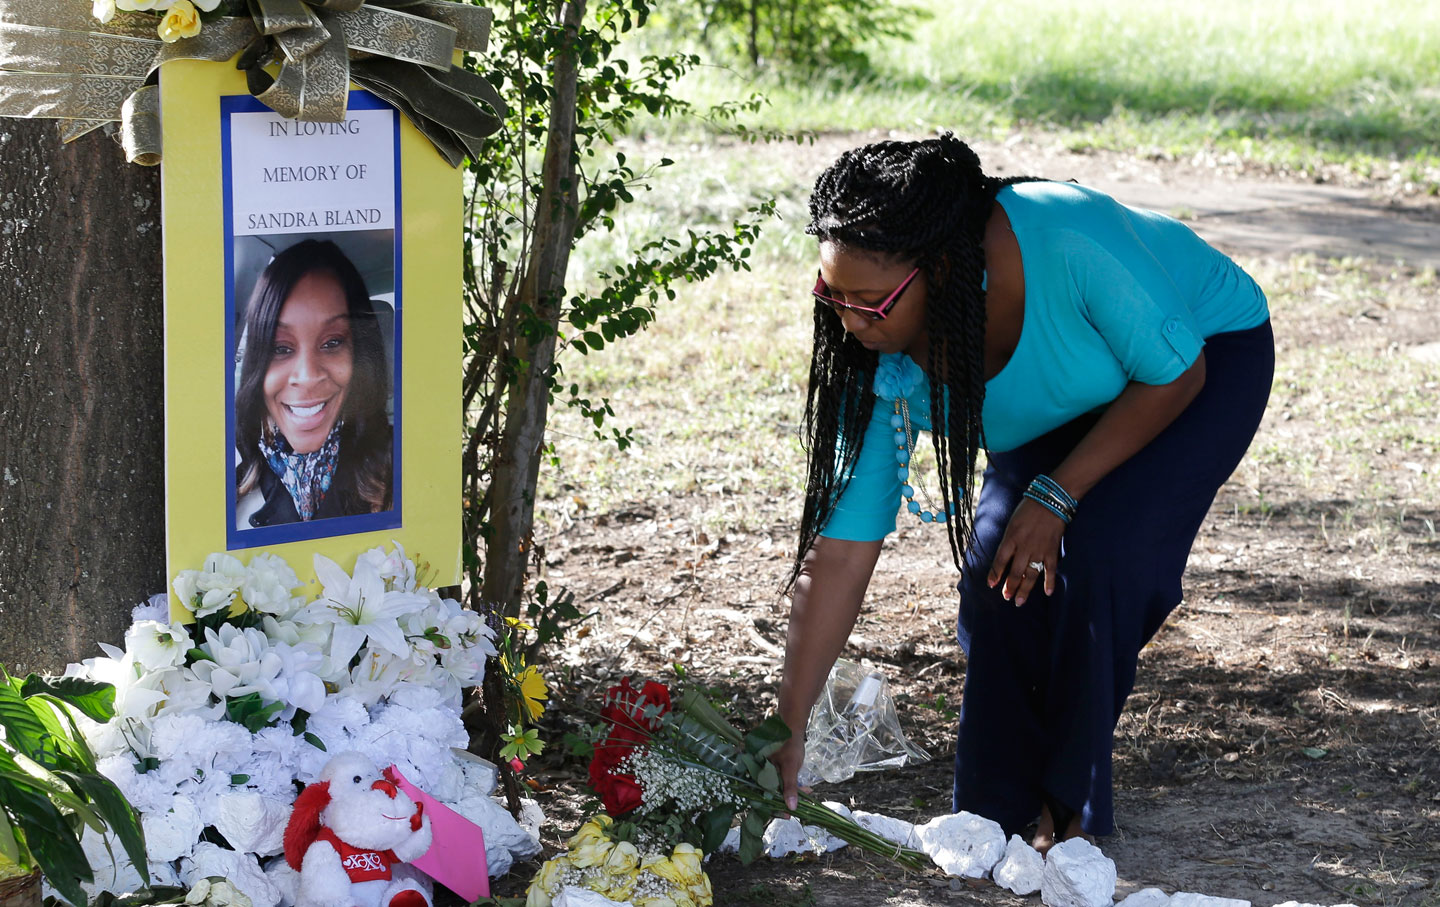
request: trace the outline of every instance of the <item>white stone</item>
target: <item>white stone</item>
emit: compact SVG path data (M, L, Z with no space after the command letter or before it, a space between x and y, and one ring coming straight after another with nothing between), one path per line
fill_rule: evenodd
M569 886L561 889L551 903L553 907L630 907L631 901L619 902L610 899L602 894L587 889L574 886Z
M1176 892L1169 900L1167 907L1251 907L1251 902L1247 900L1216 897L1192 892Z
M921 843L916 833L914 824L905 820L856 809L851 816L861 827L901 846L920 850Z
M235 850L266 856L280 853L283 848L283 836L291 811L290 805L254 792L237 792L218 797L211 822Z
M999 823L974 814L962 811L958 813L939 816L915 829L922 848L941 869L951 875L973 878L985 878L1005 854L1006 839Z
M1052 846L1046 856L1041 889L1042 902L1049 907L1111 907L1115 891L1116 871L1114 862L1104 855L1099 848L1083 838L1076 837Z
M1139 890L1131 894L1118 903L1117 907L1168 907L1169 895L1159 888L1152 887Z
M1018 835L1012 835L1007 844L1004 856L993 870L993 876L996 883L1018 895L1025 896L1040 890L1044 867L1044 857Z
M261 869L255 856L226 849L207 842L201 842L195 846L192 858L181 860L182 871L181 875L187 887L193 887L197 880L214 876L222 877L251 899L253 907L279 907L280 891Z
M1324 905L1320 905L1301 902L1291 900L1274 906L1277 907L1324 907ZM1354 907L1354 905L1335 905L1335 907Z
M527 832L538 847L540 846L540 832L546 818L541 807L535 800L523 799L519 802L521 806L521 814L518 818L519 825Z
M738 852L741 830L738 826L730 828L721 844L714 852L723 853L733 853Z
M482 828L484 834L488 873L493 877L504 875L509 871L516 859L523 859L540 852L540 846L525 828L512 817L506 808L489 797L470 797L451 805L454 810Z
M846 844L843 840L816 826L804 826L796 818L773 819L763 834L764 853L773 858L799 853L809 853L822 854L843 848Z

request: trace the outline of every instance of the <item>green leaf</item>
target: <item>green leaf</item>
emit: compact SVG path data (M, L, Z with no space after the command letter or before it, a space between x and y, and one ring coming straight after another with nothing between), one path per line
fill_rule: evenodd
M19 693L7 684L0 684L0 729L4 730L5 740L15 751L35 756L45 753L48 734L44 724L31 704L22 699ZM36 703L47 710L49 705Z
M742 822L738 854L742 864L747 865L752 862L760 855L763 848L763 836L769 817L769 813L753 806L746 814Z
M43 695L61 702L78 710L87 717L99 723L105 723L115 716L114 702L115 690L111 684L74 677L45 678L33 673L25 678L20 694L25 697Z
M781 789L780 780L776 766L772 762L766 761L763 766L756 780L759 785L766 790L778 793Z
M323 752L328 751L323 742L319 737L312 732L306 732L303 736L304 740Z
M1306 756L1312 759L1319 759L1329 754L1327 749L1311 746L1303 747L1301 752Z
M723 804L712 809L700 817L699 824L702 831L701 850L707 854L714 852L724 841L733 822L736 810L733 804Z
M87 796L106 823L119 839L131 861L145 883L149 884L148 865L141 821L137 813L114 784L103 775L62 773L63 777Z
M693 718L709 731L738 746L745 740L738 730L725 719L698 688L690 687L682 693L679 710Z
M15 836L8 813L4 809L0 809L0 858L16 864L21 863L20 845Z
M771 715L751 730L745 737L745 747L746 751L760 758L766 758L780 748L792 736L788 726L779 716Z

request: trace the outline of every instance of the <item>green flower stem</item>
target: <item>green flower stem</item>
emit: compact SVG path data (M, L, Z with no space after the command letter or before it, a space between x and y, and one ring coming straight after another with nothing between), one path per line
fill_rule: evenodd
M788 809L781 798L773 793L745 790L736 792L752 806L760 806L772 812L788 812L805 825L819 827L834 834L849 844L876 855L890 859L912 870L923 871L933 868L934 864L925 852L899 845L888 839L867 830L806 795L800 795L795 809Z

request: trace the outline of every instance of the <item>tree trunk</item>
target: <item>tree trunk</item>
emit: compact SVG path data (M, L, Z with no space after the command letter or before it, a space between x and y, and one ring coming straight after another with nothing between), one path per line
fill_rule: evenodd
M509 390L500 444L493 461L490 493L492 534L487 549L483 594L486 601L500 604L505 614L518 616L527 562L533 543L534 496L543 444L565 274L573 242L577 215L575 141L578 66L575 41L587 0L567 0L559 10L566 41L555 57L553 93L540 192L527 268L517 295L517 304L529 307L544 328L521 334L513 354L520 364L520 371Z
M52 121L0 119L0 386L0 631L0 660L14 671L58 670L71 661L97 654L96 641L120 644L133 606L165 588L163 456L162 273L158 171L127 164L118 146L97 132L62 147Z

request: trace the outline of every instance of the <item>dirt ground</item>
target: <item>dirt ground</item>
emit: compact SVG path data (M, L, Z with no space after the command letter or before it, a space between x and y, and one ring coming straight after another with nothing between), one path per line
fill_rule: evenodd
M1244 466L1222 490L1191 554L1183 603L1142 654L1139 679L1114 741L1116 833L1099 843L1118 866L1120 895L1149 886L1243 899L1264 907L1288 900L1324 904L1440 906L1440 501L1370 502L1368 511L1392 529L1382 542L1354 527L1362 489L1318 487L1263 460ZM544 733L557 742L583 706L623 675L668 678L676 661L754 721L773 709L788 607L778 594L795 535L793 506L745 485L720 481L567 519L541 538L549 583L572 589L583 609L599 611L589 635L569 638L546 670L557 681ZM1143 204L1145 192L1189 198L1193 225L1227 251L1239 255L1341 254L1311 237L1354 238L1343 218L1360 216L1394 224L1392 246L1383 228L1367 246L1375 268L1416 268L1415 248L1436 255L1440 204L1383 181L1341 186L1343 173L1322 184L1215 162L1142 159L1015 143L978 149L1003 172L1031 169L1084 181ZM934 756L930 763L819 788L825 798L919 822L948 811L954 724L966 663L954 640L956 575L942 533L905 520L890 541L846 655L881 667L898 695L906 732ZM743 868L733 857L716 857L709 866L719 905L1039 904L988 884L965 884L933 874L904 874L888 863L843 851L819 858L767 860ZM1349 309L1277 332L1281 346L1412 352L1421 361L1440 345L1440 300L1433 288L1365 313ZM575 828L584 810L583 771L555 747L533 765L552 850ZM1330 425L1278 386L1257 448L1295 438L1322 449ZM1432 424L1416 448L1372 450L1370 468L1384 474L1440 470ZM695 516L721 500L750 509L756 531L709 537ZM535 868L523 865L496 885L499 894L519 894ZM822 140L817 156L857 143L854 136ZM1426 371L1429 401L1440 397L1434 363Z

